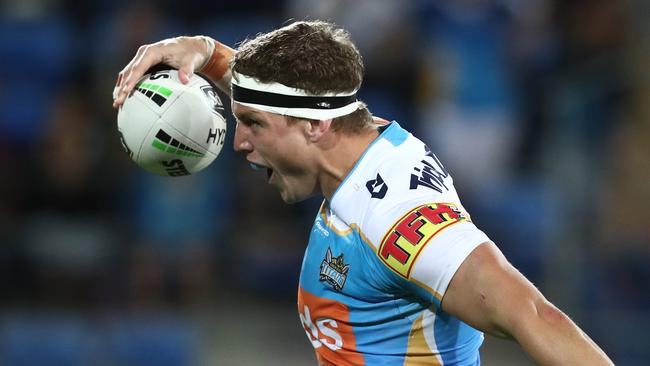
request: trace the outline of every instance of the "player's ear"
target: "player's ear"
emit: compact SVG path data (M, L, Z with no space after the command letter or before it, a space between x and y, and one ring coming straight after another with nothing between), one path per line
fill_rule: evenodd
M332 119L328 119L326 120L307 120L306 131L308 139L312 142L318 142L323 136L331 127Z

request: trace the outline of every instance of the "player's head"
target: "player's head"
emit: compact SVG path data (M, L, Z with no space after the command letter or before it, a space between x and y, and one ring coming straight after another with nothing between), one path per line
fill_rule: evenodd
M363 75L363 64L358 50L352 42L347 32L329 23L318 21L294 23L244 42L237 51L231 65L233 110L237 121L234 143L235 149L245 154L247 159L253 166L266 169L269 183L277 187L284 201L289 203L303 200L324 190L324 181L332 182L332 172L323 168L322 151L331 151L337 134L353 135L365 129L374 128L372 117L365 105L356 99L356 93L361 84Z
M356 100L356 93L362 84L364 68L361 55L351 40L348 32L331 23L320 21L298 21L268 33L262 34L241 44L232 62L233 80L233 99L236 103L241 86L295 96L310 96L315 105L309 105L309 101L299 101L293 105L279 105L285 109L269 109L273 112L295 118L310 119L333 119L332 128L336 131L353 133L373 126L372 117L365 104ZM260 86L248 84L251 78L253 83L260 82ZM294 89L285 93L282 86ZM259 104L263 104L269 100L263 97ZM325 100L316 100L317 96L325 96ZM279 84L281 89L272 88ZM326 99L333 95L335 99ZM246 101L257 101L253 98Z

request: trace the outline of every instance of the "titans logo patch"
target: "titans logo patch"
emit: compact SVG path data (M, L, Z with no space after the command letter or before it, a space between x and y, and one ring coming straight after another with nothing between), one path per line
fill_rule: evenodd
M336 257L334 257L330 248L327 248L326 256L321 264L319 280L327 283L333 287L336 291L341 291L346 281L350 266L349 264L345 264L344 261L343 254Z

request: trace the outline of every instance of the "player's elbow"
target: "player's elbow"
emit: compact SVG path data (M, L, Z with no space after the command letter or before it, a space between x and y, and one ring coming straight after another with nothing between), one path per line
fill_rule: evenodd
M551 303L545 299L541 299L535 303L536 317L537 315L538 320L550 327L559 328L563 326L571 323L571 321L567 315L556 307Z
M549 329L565 329L571 322L568 316L543 297L539 296L525 302L519 307L520 311L512 313L508 316L508 321L506 322L509 326L505 327L506 334L519 341L527 338L533 334L537 334L542 333Z

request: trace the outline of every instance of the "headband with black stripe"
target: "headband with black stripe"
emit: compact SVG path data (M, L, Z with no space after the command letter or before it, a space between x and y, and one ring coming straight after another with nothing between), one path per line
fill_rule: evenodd
M256 79L233 71L232 84L232 97L234 102L254 108L273 113L302 118L322 120L334 118L350 114L359 108L361 104L356 100L356 90L346 93L329 93L321 95L310 94L303 90L290 87L276 82L262 83Z

